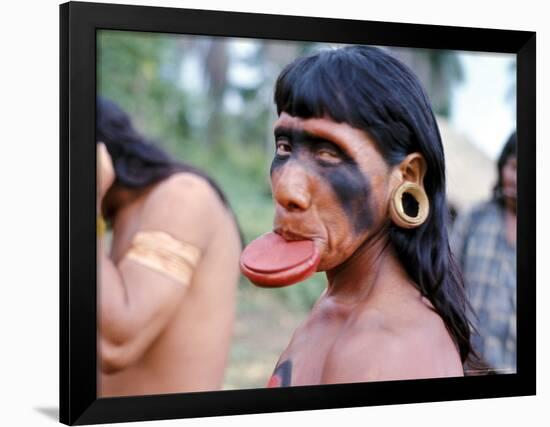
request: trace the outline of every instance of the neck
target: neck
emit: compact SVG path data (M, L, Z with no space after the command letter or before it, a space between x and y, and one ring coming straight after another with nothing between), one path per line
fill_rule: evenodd
M389 240L388 229L385 228L378 233L365 241L353 254L348 260L327 272L328 285L326 295L336 297L339 301L353 303L364 301L382 293L388 293L405 284L407 286L410 281L395 252Z

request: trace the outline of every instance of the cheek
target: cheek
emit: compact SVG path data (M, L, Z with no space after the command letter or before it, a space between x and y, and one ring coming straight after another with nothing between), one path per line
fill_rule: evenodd
M275 194L273 189L277 187L277 183L280 177L282 169L289 159L287 158L274 157L271 164L270 169L270 179L271 193L273 198L275 199Z
M270 168L270 177L273 178L274 173L275 173L285 164L288 159L289 158L283 158L275 156L272 161Z
M516 170L510 167L505 167L503 170L503 181L505 185L511 185L515 184L516 180Z
M336 200L333 199L330 208L326 209L319 213L319 219L322 223L322 226L324 230L325 244L318 269L322 271L333 268L341 263L351 256L358 242L362 240L362 236L355 233L354 226L349 220L348 216L339 206Z
M320 176L327 184L336 198L339 206L344 213L349 223L354 234L359 234L370 228L373 222L371 203L371 189L368 178L364 175L355 164L348 164L337 167L328 169L321 172Z

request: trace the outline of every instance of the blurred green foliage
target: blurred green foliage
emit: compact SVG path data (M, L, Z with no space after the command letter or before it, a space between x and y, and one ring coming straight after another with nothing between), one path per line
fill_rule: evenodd
M179 69L177 62L173 60L176 52L176 38L158 34L100 30L98 34L97 58L98 70L97 77L98 93L115 101L131 116L145 135L155 136L164 142L165 146L177 146L175 141L189 136L190 130L186 112L186 94L179 89L176 82Z

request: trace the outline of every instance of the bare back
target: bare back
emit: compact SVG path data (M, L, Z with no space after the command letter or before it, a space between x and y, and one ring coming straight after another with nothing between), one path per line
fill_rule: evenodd
M148 271L146 267L126 260L125 256L137 231L144 229L153 229L179 235L178 239L200 248L201 255L189 282L180 289L171 289L166 306L170 312L156 335L131 364L115 372L101 372L99 384L100 396L114 396L213 390L221 388L231 337L234 318L236 287L238 280L238 258L240 251L240 240L234 219L212 188L202 178L189 174L177 174L159 184L144 196L118 213L115 223L110 257L116 265L122 266L127 263L126 287L132 287L132 276L139 280L150 277L148 282L142 285L150 295L160 291L159 287L180 287L180 283L162 283L158 273ZM181 217L190 218L182 222Z

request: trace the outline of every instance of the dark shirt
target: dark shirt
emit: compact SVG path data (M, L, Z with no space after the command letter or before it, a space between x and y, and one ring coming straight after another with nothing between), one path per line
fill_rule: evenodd
M467 294L476 317L471 319L478 332L472 339L474 347L495 372L502 373L516 373L516 247L508 242L506 235L505 209L493 201L477 206L470 212L458 218L454 225L451 240L452 250L463 272Z

